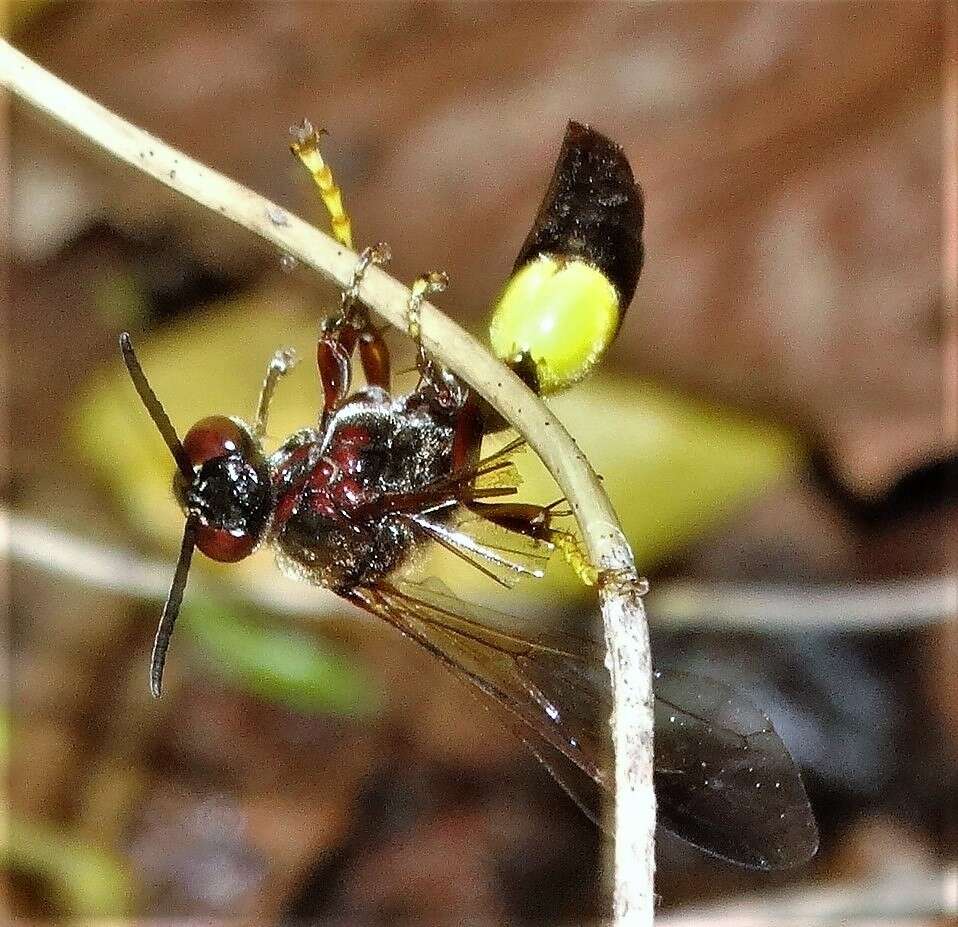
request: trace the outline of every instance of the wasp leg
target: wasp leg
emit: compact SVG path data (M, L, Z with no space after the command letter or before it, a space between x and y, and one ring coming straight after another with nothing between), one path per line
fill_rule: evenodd
M340 313L324 320L317 348L317 362L324 393L323 421L338 408L349 394L351 379L350 361L358 342L365 371L373 383L389 379L388 351L378 332L372 327L365 309L358 305L358 295L363 276L371 264L382 265L390 259L389 246L381 243L362 252L353 271L351 283L342 291Z
M254 427L254 436L261 439L266 432L270 404L277 384L280 378L290 371L297 361L295 353L292 349L278 350L269 363L264 381L262 385L258 401Z
M332 231L335 238L347 248L353 249L351 221L342 201L342 190L336 183L331 170L322 157L319 147L319 138L326 133L324 129L316 130L308 120L304 119L301 125L291 129L292 139L290 146L292 152L309 171L330 216Z
M549 540L548 533L550 529L551 506L544 506L532 503L469 501L469 508L477 514L503 528L540 540Z
M599 579L599 571L592 563L581 541L576 534L570 531L549 528L546 539L553 543L580 581L587 586L595 586Z
M391 387L391 370L389 349L382 335L382 330L375 328L367 319L367 325L358 335L358 350L367 384L378 386L388 391Z
M420 355L420 363L424 362L425 355L422 347L421 340L420 311L422 303L427 296L441 292L448 286L448 277L445 272L439 271L420 276L414 282L411 288L410 298L407 305L407 330L409 335L418 344Z
M588 586L595 586L598 580L598 571L592 564L587 553L578 537L574 532L552 527L551 522L552 518L570 515L571 511L560 511L556 508L565 501L561 499L546 506L529 503L503 503L475 501L467 503L470 509L490 521L502 527L551 544L557 549L582 583Z
M384 242L379 242L374 246L365 248L361 253L353 271L350 283L343 291L341 295L341 324L351 322L355 328L360 329L364 328L362 312L358 305L359 299L359 290L364 276L370 265L382 266L391 260L391 251L388 244Z
M348 327L339 331L324 332L317 343L317 363L324 394L324 403L322 417L323 421L340 407L349 393L351 380L350 359L355 340L355 331Z
M441 271L418 277L413 283L406 311L407 331L418 346L417 364L420 380L416 393L446 409L464 408L469 392L468 388L454 373L432 359L426 352L422 344L420 318L421 306L427 296L444 290L448 284L448 277Z
M388 391L391 385L391 373L389 352L381 331L373 326L365 310L357 312L358 291L363 277L370 264L382 265L388 262L391 256L389 246L381 242L375 246L364 250L354 271L351 283L342 296L342 313L349 322L355 334L354 345L349 348L350 352L357 343L364 374L368 384L378 386Z
M467 467L473 467L478 463L483 434L483 425L478 396L470 389L460 412L455 422L451 456L451 469L455 472Z

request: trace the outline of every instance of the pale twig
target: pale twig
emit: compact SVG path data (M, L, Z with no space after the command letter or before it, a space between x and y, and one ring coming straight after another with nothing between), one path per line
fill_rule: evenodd
M652 924L653 915L653 846L655 809L652 776L652 689L647 627L632 555L615 514L592 468L560 423L534 395L476 341L426 301L420 311L422 340L426 350L458 373L528 440L569 500L592 562L609 581L600 584L600 597L613 685L613 736L616 758L615 859L614 905L618 924ZM343 287L348 285L358 256L329 237L250 190L186 156L125 121L38 66L7 43L0 40L0 82L30 104L128 164L251 231ZM391 324L405 330L409 290L379 268L371 267L361 282L359 298Z
M948 576L911 578L888 582L819 587L789 584L757 586L747 584L671 581L660 584L646 602L652 625L668 629L801 633L815 630L879 632L940 625L952 619L958 609L958 580ZM12 559L46 572L121 594L165 601L170 581L171 561L155 561L63 530L30 517L0 510L0 540ZM322 608L317 595L291 596L286 585L273 592L266 586L245 585L239 590L231 589L231 595L241 594L254 604L280 614L307 615L315 619ZM341 613L341 599L328 597L332 613ZM205 581L198 576L191 581L195 585Z
M953 868L939 871L909 870L894 876L866 881L833 884L822 887L803 885L797 889L759 895L742 900L726 900L708 904L677 908L659 920L661 927L765 927L773 924L779 927L828 927L839 924L853 924L859 927L888 927L892 924L922 927L953 922L958 910L958 871Z
M958 615L958 577L944 576L909 578L872 583L832 585L762 584L676 581L659 584L646 603L654 625L672 628L783 631L837 630L842 631L875 632L942 624Z
M173 564L172 560L153 560L135 552L126 550L66 531L30 516L0 509L0 547L11 560L44 572L121 595L138 597L164 603L169 592ZM343 600L331 593L309 586L288 585L252 580L227 587L201 570L189 580L194 595L206 594L224 599L243 600L274 613L321 618L325 615L340 616L343 611ZM293 595L290 586L301 591L300 595Z

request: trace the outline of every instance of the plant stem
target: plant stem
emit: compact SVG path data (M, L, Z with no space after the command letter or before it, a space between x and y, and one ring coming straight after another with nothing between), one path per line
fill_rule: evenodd
M653 846L655 811L652 777L652 689L647 624L632 554L610 503L590 465L568 433L547 407L477 341L425 301L420 314L422 341L427 351L457 373L518 430L542 459L571 505L594 567L600 571L600 596L614 696L613 735L616 756L615 861L614 907L617 924L652 924L653 915ZM19 97L129 165L255 233L344 288L349 282L358 256L318 230L250 190L181 153L124 120L49 73L7 43L0 40L0 82ZM370 267L359 288L359 299L393 325L405 331L409 290L378 267Z
M672 581L662 582L646 600L653 624L666 630L725 631L790 634L824 631L829 632L883 633L942 626L953 618L955 602L958 598L958 579L948 575L935 575L872 583L827 585L766 584ZM169 591L170 562L150 560L131 551L106 545L26 516L0 508L0 537L9 559L82 584L163 603ZM286 586L278 593L265 583L262 587L244 587L242 594L251 604L285 615L321 617L325 605L314 596L292 599ZM191 586L209 581L206 577L191 576ZM213 587L208 592L225 596L225 591ZM330 610L339 597L329 594Z

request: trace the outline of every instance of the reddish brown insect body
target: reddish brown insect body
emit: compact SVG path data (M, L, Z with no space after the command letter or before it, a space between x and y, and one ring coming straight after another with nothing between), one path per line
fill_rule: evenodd
M236 562L270 542L284 571L357 601L357 588L377 584L400 569L416 543L434 539L508 585L521 573L540 575L548 550L549 507L527 505L519 507L488 501L491 497L515 493L515 485L477 486L479 476L512 468L507 458L493 458L485 467L477 462L482 434L475 397L454 375L422 355L419 383L411 393L394 397L389 391L389 356L383 340L364 314L351 309L324 326L316 352L325 401L317 426L296 432L275 452L267 456L261 442L273 387L285 368L276 357L266 377L255 426L217 414L197 421L180 444L137 363L127 335L120 340L131 375L180 466L174 478L174 491L188 519L178 578L158 631L151 673L153 694L160 693L165 655L193 546L219 562ZM483 546L458 526L470 517L511 538L503 550ZM351 352L358 352L368 382L364 388L351 394Z
M177 463L174 490L186 515L184 536L171 590L156 636L149 680L154 696L160 694L164 662L195 546L215 560L233 563L269 543L286 572L330 589L398 629L503 708L503 717L580 807L596 820L596 792L613 787L608 737L609 694L602 649L585 640L528 635L513 619L477 605L464 603L435 583L412 583L402 570L417 545L436 542L507 587L523 576L541 576L554 542L567 551L576 538L554 528L555 507L497 499L514 494L519 480L510 457L521 441L480 460L482 427L476 398L462 381L419 351L419 384L408 395L391 394L389 354L381 335L355 306L360 276L380 252L368 250L359 263L353 285L344 292L341 312L323 324L316 355L325 401L316 425L297 432L271 455L262 449L269 406L277 381L293 362L290 352L278 352L269 367L253 425L219 415L201 419L181 441L137 362L128 334L120 337L124 358L137 390ZM655 782L661 823L702 849L743 865L769 869L801 863L815 852L818 833L798 771L767 717L742 696L718 681L685 675L655 673ZM620 148L585 126L571 125L550 190L525 250L548 238L549 245L607 268L623 294L630 297L641 265L641 196ZM443 278L436 274L415 283L409 305L410 333L417 337L419 300ZM368 385L351 394L351 358L358 354ZM332 181L323 188L332 199L334 223L349 230ZM309 155L312 134L295 143Z
M457 465L453 449L462 404L443 405L436 401L426 380L414 393L396 399L379 387L367 387L324 416L324 430L295 435L271 459L275 511L270 531L285 568L343 594L357 584L370 583L398 567L422 530L417 531L411 516L424 517L441 502L456 503L455 494L420 493L449 476Z

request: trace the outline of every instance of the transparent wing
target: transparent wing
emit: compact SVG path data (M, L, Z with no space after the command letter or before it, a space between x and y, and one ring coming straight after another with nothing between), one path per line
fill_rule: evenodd
M767 717L739 693L716 680L698 676L657 673L655 680L655 784L661 825L701 849L744 866L770 870L803 863L813 855L819 842L815 823L798 771ZM489 609L464 603L437 584L400 584L355 590L355 600L417 642L506 709L514 720L509 724L583 810L595 819L597 806L588 779L607 791L612 789L611 754L607 731L609 696L601 653L593 642L555 636L532 641L516 628L516 620Z
M611 792L613 781L608 724L610 701L602 650L592 641L553 635L530 640L512 617L461 601L432 580L428 584L398 583L354 590L354 600L417 642L507 710L508 724L590 818L597 819L596 787ZM661 825L707 852L745 866L766 869L782 868L806 861L817 849L817 829L798 771L767 717L740 694L716 680L684 674L657 674L655 680L655 782Z
M525 734L539 739L603 786L610 787L607 737L604 723L600 719L608 716L607 691L591 679L591 660L576 644L589 648L589 644L557 638L531 641L515 628L516 621L492 610L462 602L434 581L422 584L403 582L356 588L352 594L357 604L376 614L437 656L442 662L496 701L522 724Z
M553 543L514 531L490 521L465 506L460 505L448 510L408 515L408 519L419 530L431 539L481 571L501 585L510 588L524 577L542 578L550 556L554 549Z
M754 868L777 869L806 862L819 846L817 828L798 770L767 716L740 693L714 679L681 673L655 674L655 783L661 824L688 841L720 857Z

